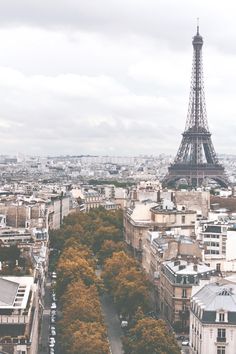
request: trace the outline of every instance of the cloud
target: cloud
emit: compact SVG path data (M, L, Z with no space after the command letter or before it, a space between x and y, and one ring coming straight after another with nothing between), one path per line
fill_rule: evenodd
M236 31L233 17L236 7L233 1L228 1L227 6L218 0L214 1L214 6L202 0L181 0L177 2L173 0L95 0L80 1L74 0L47 1L9 0L1 4L0 13L0 133L2 153L28 152L40 154L82 153L113 154L157 154L165 152L175 154L179 145L187 114L190 82L192 51L191 38L195 32L196 17L200 16L200 29L204 39L203 53L207 111L216 151L223 152L234 149L230 136L235 130L235 122L236 109L234 104L235 60L235 39Z

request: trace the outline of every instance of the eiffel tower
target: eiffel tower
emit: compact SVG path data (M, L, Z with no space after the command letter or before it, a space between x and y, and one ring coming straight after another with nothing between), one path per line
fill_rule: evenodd
M199 25L198 25L196 34L193 38L193 57L191 85L188 112L186 124L181 143L173 164L168 168L168 172L163 181L163 186L174 186L178 180L185 179L189 186L197 187L202 185L207 180L212 179L218 184L223 187L228 187L229 183L223 166L219 163L211 139L211 134L208 127L205 100L203 76L202 55L203 38L199 33Z

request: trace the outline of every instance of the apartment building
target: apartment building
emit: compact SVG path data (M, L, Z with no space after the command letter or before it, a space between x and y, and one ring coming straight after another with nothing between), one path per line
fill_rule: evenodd
M216 222L203 225L203 229L200 233L200 239L204 247L204 261L219 271L223 272L232 271L236 271L236 257L234 251L236 247L236 228L234 223L225 223Z
M161 266L159 291L160 299L160 308L162 316L177 330L188 331L189 323L189 318L190 300L192 292L192 288L195 286L199 286L201 280L205 280L210 281L211 277L215 276L215 270L212 268L201 262L188 261L181 259L170 261L164 261Z
M197 241L188 236L181 235L177 235L177 236L170 232L166 232L164 233L152 231L148 231L146 239L143 246L143 250L142 263L143 267L151 279L155 280L159 279L160 271L160 267L163 261L174 259L181 257L181 259L189 259L189 257L195 258L195 260L202 260L203 248Z
M194 295L191 300L190 313L190 354L236 354L236 284L228 283L223 283L217 282L215 283L207 284Z
M0 351L13 354L38 354L38 315L39 309L38 292L38 288L34 281L34 277L14 277L11 276L7 277L0 277Z
M171 201L159 203L156 203L151 201L135 202L131 207L126 209L124 215L124 233L126 242L132 249L135 255L140 255L143 251L143 247L149 230L150 231L158 231L162 233L167 232L165 231L171 232L175 235L183 235L191 237L195 235L196 211L188 210L184 207L177 209Z

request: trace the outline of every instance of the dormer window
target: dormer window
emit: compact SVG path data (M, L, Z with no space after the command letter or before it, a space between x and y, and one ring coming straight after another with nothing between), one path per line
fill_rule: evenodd
M228 312L223 310L224 309L221 309L217 311L216 316L216 322L228 322Z
M225 313L224 312L220 312L219 315L219 322L225 322Z

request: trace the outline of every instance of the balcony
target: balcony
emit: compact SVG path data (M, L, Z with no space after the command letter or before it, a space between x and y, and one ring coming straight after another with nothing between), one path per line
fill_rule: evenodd
M226 342L226 337L217 337L216 341L219 343Z

